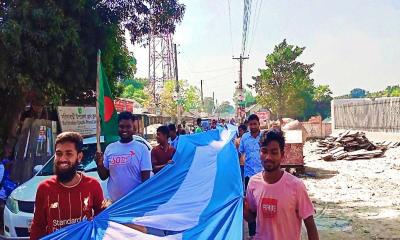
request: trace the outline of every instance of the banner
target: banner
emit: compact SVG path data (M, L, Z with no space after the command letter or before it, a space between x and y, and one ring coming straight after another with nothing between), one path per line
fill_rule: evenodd
M113 204L102 212L91 221L86 220L59 230L50 235L42 238L46 240L52 239L65 240L69 239L94 240L128 239L147 240L181 240L206 239L221 240L225 239L234 240L241 240L243 236L243 189L237 152L232 140L238 128L228 124L227 129L223 128L197 134L180 136L176 152L173 158L173 163L166 166L158 173ZM125 224L135 224L147 228L146 233L130 228ZM156 232L164 234L151 234Z
M57 109L60 123L62 132L69 131L79 132L83 136L90 136L96 134L96 107L69 107L59 106Z

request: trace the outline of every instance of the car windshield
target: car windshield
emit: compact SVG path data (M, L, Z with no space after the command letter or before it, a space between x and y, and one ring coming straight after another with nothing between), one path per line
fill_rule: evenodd
M78 171L88 172L97 171L97 167L95 161L94 161L96 150L96 144L85 144L83 147L83 158L81 162L78 167ZM51 158L38 173L37 175L40 176L47 176L54 175L54 168L53 170L54 162L54 156L51 157ZM144 140L140 138L135 138L135 140L142 143L146 145L149 150L150 150L148 144L146 144ZM105 147L105 143L102 143L101 147L104 152Z
M83 146L83 158L81 162L78 167L78 170L86 172L95 171L97 170L96 165L94 159L96 151L96 144L87 144ZM38 176L46 176L53 175L54 173L54 168L53 170L54 162L54 155L45 165L42 169L38 174ZM103 145L102 148L103 150Z

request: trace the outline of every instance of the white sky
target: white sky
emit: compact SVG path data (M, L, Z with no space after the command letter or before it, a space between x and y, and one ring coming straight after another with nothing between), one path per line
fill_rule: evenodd
M328 84L335 96L349 93L351 89L358 87L371 91L383 90L387 85L400 84L400 0L294 0L287 1L271 0L252 0L253 7L248 44L250 59L245 61L243 78L245 83L252 83L251 77L257 75L258 69L264 67L265 56L273 50L274 46L286 38L289 44L307 47L300 60L306 63L315 63L313 78L316 84ZM232 102L232 98L238 76L239 65L237 60L232 60L232 55L238 56L241 50L242 30L243 0L181 0L186 6L186 12L182 23L178 25L174 40L178 45L178 56L179 78L184 79L200 88L200 79L204 80L204 95L211 97L214 90L218 102L225 100ZM148 77L148 50L130 44L129 48L138 60L138 77ZM230 1L231 17L232 41L231 41L228 6ZM255 9L260 10L257 22Z

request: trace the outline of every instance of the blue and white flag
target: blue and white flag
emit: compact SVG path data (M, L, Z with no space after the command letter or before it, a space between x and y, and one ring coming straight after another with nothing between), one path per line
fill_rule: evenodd
M242 239L243 213L243 192L237 152L231 140L236 132L234 126L227 129L220 129L192 135L182 135L179 140L177 151L173 158L173 163L166 166L157 174L103 211L91 221L84 221L64 228L45 237L44 239L136 239L144 240L161 239L169 240L188 239L227 239L231 240ZM133 224L147 227L149 231L156 229L166 233L166 236L158 236L140 232L123 224Z

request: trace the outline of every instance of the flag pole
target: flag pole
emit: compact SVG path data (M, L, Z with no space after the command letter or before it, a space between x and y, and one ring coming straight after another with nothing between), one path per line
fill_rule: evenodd
M100 71L100 60L101 52L102 51L98 50L97 57L97 65L96 84L96 138L97 148L97 152L101 152L100 137L101 132L100 121L99 105L100 95L99 77Z

